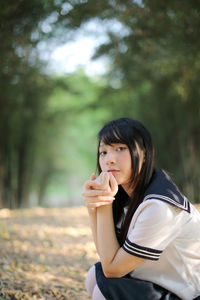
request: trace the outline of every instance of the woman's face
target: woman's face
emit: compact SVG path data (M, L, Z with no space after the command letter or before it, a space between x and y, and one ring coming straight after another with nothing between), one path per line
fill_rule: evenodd
M105 144L102 142L100 142L99 151L99 163L102 171L107 172L112 172L119 186L120 184L128 194L132 194L133 189L131 187L130 189L130 184L132 172L132 164L131 155L128 147L126 144L114 143L109 145ZM141 148L136 144L140 159L139 172L140 172L142 166L143 160L143 151L139 149Z

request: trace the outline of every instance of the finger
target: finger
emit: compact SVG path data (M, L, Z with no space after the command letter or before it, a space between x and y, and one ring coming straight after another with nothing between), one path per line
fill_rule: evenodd
M95 198L88 197L90 198L86 197L84 198L84 202L87 204L91 203L95 203L100 202L98 203L104 202L111 203L116 199L113 197L106 197L101 196L97 197L93 197Z
M109 181L110 177L108 172L103 172L102 175L102 187L106 190L110 190L110 188Z
M94 174L91 175L91 179L85 182L84 187L87 191L88 189L101 190L109 190L110 192L109 179L109 173L107 172L102 172L96 179L96 175ZM92 179L93 178L95 179Z
M117 195L116 194L118 190L118 185L116 180L113 174L111 172L110 175L110 182L109 180L110 184L111 191L113 195Z
M98 189L100 190L96 189L98 190L92 189L85 189L84 191L83 189L82 196L85 197L90 197L105 196L113 196L111 191L102 190Z
M91 203L86 205L87 207L91 209L92 208L96 208L107 205L111 205L111 203L105 202L97 203L99 202L95 203Z
M86 189L97 189L95 188L100 189L100 185L101 187L100 183L95 180L89 180L85 182L84 187Z
M102 172L94 181L89 183L92 188L93 189L110 190L109 181L109 176L108 172ZM85 187L88 188L88 186Z
M113 200L114 201L112 197L112 200L108 200L107 198L105 199L102 198L100 199L93 198L92 200L87 198L84 198L84 201L87 207L90 208L101 207L99 206L105 205L112 204Z
M90 178L91 180L95 180L96 178L96 177L95 173L93 173Z

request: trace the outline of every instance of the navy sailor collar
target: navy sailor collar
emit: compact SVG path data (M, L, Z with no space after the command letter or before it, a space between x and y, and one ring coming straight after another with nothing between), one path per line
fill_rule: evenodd
M156 199L159 200L164 201L176 207L186 211L190 214L190 203L188 199L180 192L178 188L166 172L161 169L156 168L152 176L149 186L148 186L144 195L144 201L152 199Z

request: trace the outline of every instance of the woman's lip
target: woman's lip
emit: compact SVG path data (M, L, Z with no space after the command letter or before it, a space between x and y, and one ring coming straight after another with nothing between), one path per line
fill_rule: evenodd
M109 172L119 172L119 170L111 169L109 170L107 171Z

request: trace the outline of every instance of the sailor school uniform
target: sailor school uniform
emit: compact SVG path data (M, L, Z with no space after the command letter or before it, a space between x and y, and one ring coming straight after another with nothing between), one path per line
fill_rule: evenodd
M123 248L129 254L146 259L145 262L128 275L133 278L138 286L138 280L141 285L147 283L146 289L143 287L143 296L138 294L133 296L125 281L125 293L123 296L123 283L121 291L119 279L108 278L106 284L111 283L109 288L105 289L105 277L103 286L101 277L98 273L99 267L96 266L96 271L97 283L102 292L107 299L142 299L146 290L148 294L145 294L146 299L177 299L190 300L200 296L200 214L184 195L182 195L177 187L166 173L160 169L155 169L151 182L145 193L143 201L138 207L133 216ZM119 282L116 285L118 290L117 294L112 298L115 280ZM134 294L138 287L134 287L134 280L131 285L130 278L129 286L131 286ZM116 229L117 236L120 231L120 221ZM126 214L126 207L123 212Z

